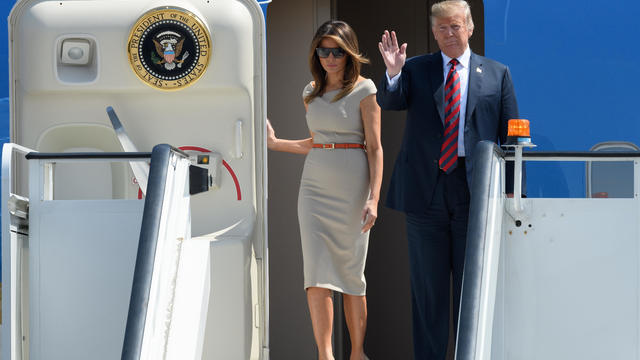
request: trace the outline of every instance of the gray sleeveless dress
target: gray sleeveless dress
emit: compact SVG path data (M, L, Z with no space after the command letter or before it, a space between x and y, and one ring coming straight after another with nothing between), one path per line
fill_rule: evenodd
M353 295L366 295L366 281L364 275L365 262L367 253L369 233L361 234L361 213L369 194L369 168L366 154L363 149L319 149L313 148L306 157L298 196L298 215L300 228L304 268L304 287L321 287ZM368 79L357 83L351 93L336 102L330 102L339 90L326 92L322 97L315 98L308 106L306 118L308 126L314 135L314 143L364 143L364 132L359 103L367 96L376 93L374 82ZM308 83L303 92L303 97L312 91L312 85Z

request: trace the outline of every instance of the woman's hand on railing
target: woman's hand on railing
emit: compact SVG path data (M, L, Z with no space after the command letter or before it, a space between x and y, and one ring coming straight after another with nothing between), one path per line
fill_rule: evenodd
M275 145L278 139L275 135L275 132L268 118L266 119L267 129L267 147L272 150L274 150L275 149Z

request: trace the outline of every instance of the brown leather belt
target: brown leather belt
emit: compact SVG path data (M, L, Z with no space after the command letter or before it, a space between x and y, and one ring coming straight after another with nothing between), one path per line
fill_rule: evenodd
M353 143L336 143L320 144L314 143L312 146L313 148L328 149L365 149L365 147L363 144Z

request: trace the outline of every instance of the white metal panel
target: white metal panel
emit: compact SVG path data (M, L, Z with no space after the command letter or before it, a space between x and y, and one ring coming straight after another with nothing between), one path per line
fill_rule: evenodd
M213 304L210 307L207 319L207 328L203 355L203 359L250 359L258 358L259 354L251 354L251 347L252 331L254 331L252 312L253 304L249 301L251 292L251 276L250 272L251 244L249 236L237 236L220 234L212 237L203 237L199 239L210 241L211 260L212 264L211 281L212 285L210 297Z
M29 258L31 354L31 359L79 359L114 359L120 356L127 314L144 201L135 200L61 201L35 201L31 202L30 225Z
M528 199L531 206L531 218L520 227L516 227L512 221L505 221L500 271L503 282L499 283L494 334L493 359L624 359L638 358L639 254L638 240L640 233L636 225L639 214L637 201L632 199Z

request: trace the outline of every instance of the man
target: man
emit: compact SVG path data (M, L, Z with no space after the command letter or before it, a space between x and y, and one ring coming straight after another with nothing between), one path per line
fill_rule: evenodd
M399 46L395 32L384 31L379 47L388 72L378 88L377 101L383 110L407 110L407 120L402 146L396 162L388 194L387 206L406 213L412 294L414 359L445 359L449 330L449 287L451 274L453 281L454 333L457 328L466 241L470 194L469 190L475 145L482 140L505 143L508 119L518 117L516 98L509 71L506 66L470 52L468 42L474 28L469 6L464 0L448 0L433 5L431 20L432 31L441 51L405 60L407 44Z

